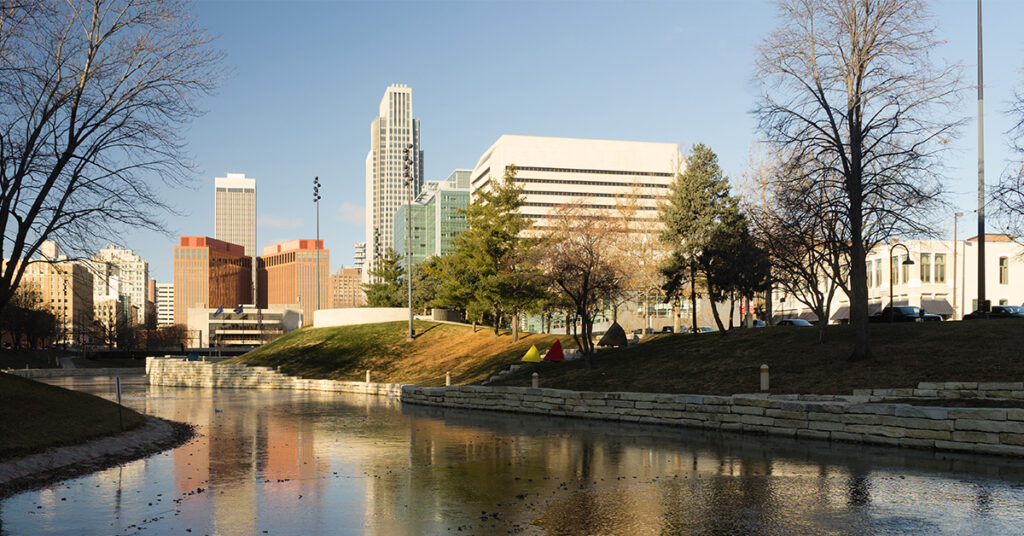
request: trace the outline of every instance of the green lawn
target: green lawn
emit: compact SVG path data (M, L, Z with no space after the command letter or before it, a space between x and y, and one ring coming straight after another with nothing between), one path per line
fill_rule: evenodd
M366 369L373 370L373 381L408 383L429 386L443 385L445 372L451 370L454 383L475 383L486 379L495 372L518 360L535 343L543 352L559 337L565 346L571 341L568 336L528 334L522 334L520 341L513 343L511 334L503 332L496 339L489 328L481 328L474 333L469 326L419 321L415 323L417 338L411 342L406 341L407 322L396 322L327 328L306 328L292 332L262 347L226 362L276 367L281 366L282 372L307 378L324 378L344 380L362 380Z
M653 335L637 345L600 354L593 369L587 369L582 362L544 363L528 366L500 383L511 385L529 385L531 372L538 372L544 387L590 390L710 394L751 393L759 390L759 366L769 364L772 393L850 394L855 388L914 388L920 381L1024 381L1024 322L1012 320L991 320L935 323L871 324L870 329L874 357L871 361L851 362L846 360L852 347L852 333L849 326L830 326L825 344L817 343L818 331L812 328L778 327L733 331L724 336L713 334Z
M56 360L59 357L75 355L73 353L56 349L38 349L34 350L24 349L0 349L0 369L5 369L12 368L16 369L33 368L60 368Z
M0 456L0 460L37 452L49 447L78 444L87 440L120 432L117 404L95 396L65 389L6 374L0 372ZM125 429L131 429L143 423L145 417L125 407L123 411Z

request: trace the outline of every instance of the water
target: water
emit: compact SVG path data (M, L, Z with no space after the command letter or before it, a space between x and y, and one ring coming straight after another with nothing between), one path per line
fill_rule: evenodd
M197 425L200 437L178 449L43 489L19 494L0 503L0 535L70 534L172 534L213 535L371 534L380 535L493 534L611 535L682 534L856 535L865 534L1024 534L1024 461L707 433L699 431L407 406L392 399L321 393L212 390L153 387L134 379L123 386L127 405L148 413ZM113 399L113 381L79 378L53 382Z

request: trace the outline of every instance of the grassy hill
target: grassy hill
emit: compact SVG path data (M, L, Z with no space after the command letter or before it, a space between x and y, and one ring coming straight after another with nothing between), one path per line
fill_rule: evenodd
M395 322L326 328L305 328L294 331L266 345L226 362L262 366L281 367L282 372L307 378L323 378L343 380L362 380L367 369L372 369L374 381L418 384L424 386L443 386L445 371L451 371L454 383L463 384L481 382L495 372L519 360L534 343L543 352L559 337L565 347L572 339L563 335L522 334L519 342L512 343L511 333L503 332L496 339L489 328L481 328L474 333L470 326L420 321L414 323L417 334L415 341L406 341L407 322Z
M509 385L529 385L531 372L538 372L544 387L586 390L713 394L751 393L759 390L759 366L769 364L772 393L848 394L856 388L914 388L920 381L982 381L997 382L1024 381L1024 321L1002 320L900 324L871 324L873 360L862 362L847 361L852 345L851 326L830 326L826 344L817 343L817 330L812 328L778 327L733 331L724 337L713 334L660 335L649 337L637 345L600 354L593 369L587 369L582 362L544 363L527 366L499 383Z
M120 432L117 404L89 394L68 390L7 374L0 373L0 431L0 460L33 453L49 447L77 444L87 440ZM125 429L131 429L143 423L143 416L125 407L123 413Z

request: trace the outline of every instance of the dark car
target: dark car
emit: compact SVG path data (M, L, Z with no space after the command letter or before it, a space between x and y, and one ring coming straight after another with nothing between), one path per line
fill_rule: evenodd
M886 307L876 314L869 317L869 322L921 322L922 318L925 313L920 307L914 306L897 306L893 307Z
M674 333L674 327L672 326L663 326L662 331L662 333Z
M975 311L962 317L966 320L981 319L1010 318L1024 318L1024 306L998 305L1000 306L992 306L991 312Z
M813 324L812 324L806 320L800 319L785 319L780 321L775 325L782 326L810 327L813 327Z

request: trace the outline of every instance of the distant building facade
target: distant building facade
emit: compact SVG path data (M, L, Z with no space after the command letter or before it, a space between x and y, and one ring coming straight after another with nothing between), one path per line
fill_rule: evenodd
M354 253L353 260L354 268L362 274L363 272L366 259L366 242L356 242L354 248Z
M365 296L362 286L362 281L360 271L354 268L348 268L342 267L338 273L332 274L330 279L331 297L330 308L350 308L365 306Z
M404 85L392 85L387 88L379 106L379 116L372 122L370 148L366 160L366 262L364 277L372 270L378 259L384 256L389 247L394 247L394 216L399 207L407 201L409 194L408 188L412 188L411 196L416 198L422 185L423 178L423 153L420 148L420 121L413 118L412 89ZM412 185L406 186L405 161L406 150L410 145L413 162L411 166Z
M550 229L555 207L581 201L588 207L616 216L618 200L631 195L637 200L636 218L656 225L659 220L658 204L667 197L670 186L684 165L678 144L642 142L503 135L483 153L471 175L471 187L474 196L502 180L506 169L513 164L517 169L516 184L523 188L523 201L520 211L525 217L532 219L536 230Z
M899 242L907 247L912 264L903 264L908 257L902 246L893 248L893 243L880 244L869 251L866 260L869 314L874 314L889 304L890 280L894 304L918 306L947 320L959 319L978 308L978 261L977 236L956 242L949 240L908 240ZM986 234L986 298L994 305L1024 305L1024 245L1012 241L1010 236L1002 234ZM802 318L815 322L820 321L804 304L779 289L775 289L772 296L773 320L788 318ZM844 323L849 321L850 301L840 289L831 303L829 323Z
M59 343L71 344L88 342L94 329L93 285L93 276L89 268L82 264L68 260L65 256L60 254L56 242L46 241L40 251L42 259L31 262L27 265L21 282L22 288L32 288L39 292L42 307L53 314L57 323L54 340ZM9 261L5 259L4 266Z
M156 302L157 328L175 326L174 307L174 283L156 283L155 287L156 297L155 304Z
M417 264L432 256L449 254L452 250L454 237L469 228L465 216L461 211L467 208L470 198L470 180L471 170L458 169L453 171L444 181L433 181L426 183L423 190L412 205L402 205L395 214L394 242L396 251L404 257L408 243L406 236L408 227L407 218L412 217L412 263Z
M215 308L188 308L186 318L187 347L193 348L236 347L257 347L299 327L301 312L296 308L284 306L275 306L268 308L258 308L252 305L245 305L240 312L226 309L218 314Z
M246 178L244 173L227 173L225 177L215 177L215 238L222 241L243 246L245 255L254 259L257 254L257 198L256 181L252 178ZM251 283L254 294L256 291L257 279L256 264L252 266Z
M118 296L127 296L126 312L134 312L131 318L131 324L143 326L147 323L146 308L148 277L148 263L129 249L118 248L108 244L96 254L91 256L87 263L94 272L94 294L98 296L102 295L111 297L115 291Z
M205 307L232 309L239 305L252 303L252 259L244 254L243 246L208 237L192 236L181 236L179 246L174 247L174 324L186 324L188 308Z
M331 298L329 283L330 277L329 251L323 248L323 240L318 241L313 239L299 239L268 246L263 248L262 264L266 273L267 303L269 307L284 306L294 306L303 312L302 325L311 325L313 318L313 311L317 310L317 290L319 285L320 309L330 308ZM319 273L317 269L319 257Z

